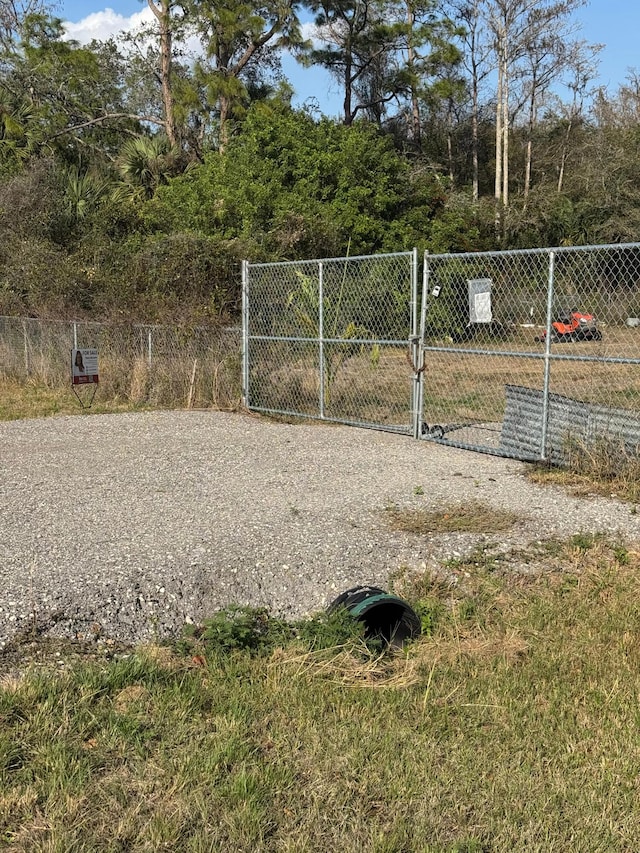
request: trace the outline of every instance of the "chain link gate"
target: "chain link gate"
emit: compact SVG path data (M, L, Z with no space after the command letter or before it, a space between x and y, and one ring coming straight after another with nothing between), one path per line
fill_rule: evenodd
M529 460L550 459L561 464L576 455L637 456L640 446L640 244L424 256L424 298L421 319L422 356L424 360L423 436L445 444Z
M243 265L243 381L245 405L252 410L270 414L313 418L419 436L421 374L417 366L419 352L417 276L417 251L361 257Z
M243 381L245 405L252 410L271 414L307 417L393 431L453 446L528 460L566 461L572 453L589 454L604 444L608 455L639 455L640 438L640 244L438 255L424 255L421 299L417 298L417 251L387 255L265 264L243 264Z

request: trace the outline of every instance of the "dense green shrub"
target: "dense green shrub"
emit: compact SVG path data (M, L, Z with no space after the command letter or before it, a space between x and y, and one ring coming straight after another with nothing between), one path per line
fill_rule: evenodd
M250 111L241 134L232 141L224 154L210 153L202 166L197 166L159 190L145 211L147 225L152 229L172 230L180 226L201 233L249 239L269 258L321 257L404 250L422 240L429 223L443 202L444 190L431 172L413 170L410 161L393 148L392 140L367 122L348 127L325 118L318 122L305 112L261 104Z

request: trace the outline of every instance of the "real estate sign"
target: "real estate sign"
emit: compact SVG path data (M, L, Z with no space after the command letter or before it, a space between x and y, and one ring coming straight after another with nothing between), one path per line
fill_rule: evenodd
M98 361L98 351L94 348L88 348L86 349L72 349L71 354L72 385L98 384L99 380Z

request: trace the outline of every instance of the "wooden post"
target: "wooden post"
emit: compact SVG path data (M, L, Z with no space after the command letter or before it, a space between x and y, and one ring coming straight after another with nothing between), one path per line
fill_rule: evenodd
M192 407L194 388L197 366L197 357L194 361L192 370L191 379L188 398L187 405L188 410Z
M22 323L23 331L24 359L25 359L25 371L27 379L30 377L31 371L29 352L29 345L27 329L27 325L24 319Z

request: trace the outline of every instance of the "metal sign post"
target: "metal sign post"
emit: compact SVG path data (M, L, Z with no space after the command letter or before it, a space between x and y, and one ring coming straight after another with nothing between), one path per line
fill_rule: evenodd
M99 382L98 357L98 352L96 348L79 349L74 347L71 351L71 369L72 389L82 408L90 408L93 402ZM78 387L89 386L92 392L87 404L78 393Z

